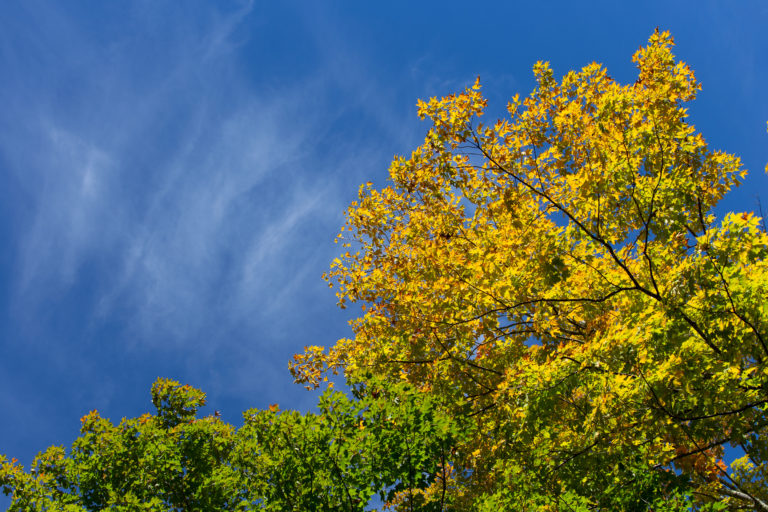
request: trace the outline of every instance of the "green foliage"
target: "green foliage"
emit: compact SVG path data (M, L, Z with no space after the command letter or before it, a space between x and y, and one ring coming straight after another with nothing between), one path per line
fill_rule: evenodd
M354 386L354 397L329 389L320 398L317 413L302 414L273 407L266 410L251 410L244 412L244 424L238 429L225 423L216 415L199 418L196 411L204 402L203 392L172 380L158 379L151 389L156 412L114 424L93 411L82 418L81 433L68 452L62 447L52 447L37 456L28 472L15 461L1 458L0 483L5 493L12 495L11 511L95 511L99 510L196 511L363 511L375 494L382 500L400 500L405 511L415 504L422 510L440 509L446 498L425 496L422 490L439 479L456 441L468 430L443 413L434 400L417 393L411 385L378 383L374 380Z

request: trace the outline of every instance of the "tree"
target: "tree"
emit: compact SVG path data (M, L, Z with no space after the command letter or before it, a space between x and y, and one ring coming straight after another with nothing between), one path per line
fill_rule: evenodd
M634 84L619 85L595 62L557 81L547 62L534 65L537 88L525 100L515 96L508 106L509 118L487 125L478 121L486 106L478 82L460 94L418 102L418 115L433 122L424 143L408 157L396 157L389 170L392 184L379 190L367 183L350 207L340 236L345 253L333 263L327 279L337 286L340 306L362 302L363 315L352 322L355 338L341 340L328 351L316 346L297 356L291 368L298 381L313 386L324 372L343 370L352 377L368 372L394 382L407 381L474 419L476 433L460 447L467 470L460 486L474 508L647 510L703 508L768 510L768 418L768 237L753 213L728 213L718 225L712 209L746 175L737 156L711 150L689 122L686 105L701 88L690 68L672 56L673 38L657 30L633 58L640 74ZM740 449L745 456L727 467L722 458L727 444Z
M1 457L0 483L5 494L11 494L13 502L9 510L30 511L149 510L242 510L238 506L239 477L237 473L228 462L236 440L234 429L215 416L197 419L197 409L204 404L204 394L198 390L167 379L160 379L152 386L152 399L157 414L146 414L134 419L125 419L116 425L93 411L81 418L81 436L75 440L68 454L62 446L53 446L37 456L28 473L14 460L8 461Z
M238 429L222 421L217 413L201 418L196 414L206 399L201 391L168 379L158 379L151 390L156 413L122 420L117 426L94 411L82 417L81 434L69 451L57 445L38 455L28 472L16 461L0 456L0 488L12 497L11 511L58 511L75 512L104 510L133 511L363 511L376 493L381 501L399 505L398 510L442 510L449 504L444 493L428 496L423 490L438 481L438 488L448 482L443 470L457 439L470 430L441 413L434 399L419 395L411 385L379 383L374 379L353 386L354 397L328 389L320 398L317 414L280 411L276 404L265 410L246 410L243 425Z

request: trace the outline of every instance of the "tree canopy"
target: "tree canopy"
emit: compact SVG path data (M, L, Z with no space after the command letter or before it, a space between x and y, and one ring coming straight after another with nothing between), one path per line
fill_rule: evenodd
M40 454L29 471L1 457L0 486L14 497L14 510L364 510L374 495L390 509L405 511L768 510L768 235L760 218L746 211L715 217L715 205L747 175L738 157L711 149L689 121L687 106L701 88L690 68L673 57L671 35L656 31L633 58L639 72L636 82L622 86L595 62L558 80L546 61L533 66L538 87L527 97L510 100L507 118L487 124L480 121L486 107L479 80L460 94L418 102L418 114L432 122L423 145L392 162L388 187L362 186L339 236L343 249L326 276L344 307L358 302L363 314L352 321L354 336L327 349L311 345L290 364L296 380L312 388L321 384L326 373L343 371L353 395L326 390L315 414L271 409L245 411L240 429L226 424L217 416L197 417L205 395L193 388L160 378L152 389L156 412L115 424L93 412L84 417L81 435L69 450L55 446ZM728 445L739 454L734 462L724 461Z
M276 404L265 410L252 409L243 413L243 424L239 429L222 421L218 413L201 418L197 412L206 400L201 390L166 379L158 379L151 390L156 411L115 424L93 411L82 418L81 434L69 450L55 445L37 456L28 472L16 461L0 456L0 488L12 497L11 511L60 511L75 512L108 510L127 511L363 511L374 495L383 502L407 504L407 509L438 510L450 504L444 492L434 497L425 496L424 490L436 482L447 482L441 462L448 459L458 439L471 430L440 411L432 398L420 396L412 385L380 383L373 378L352 388L353 396L329 389L320 397L316 413L301 414L295 411L282 411Z
M768 509L766 410L768 399L768 236L753 213L729 213L718 223L713 208L747 174L736 156L710 149L688 120L687 106L700 88L691 69L673 56L671 35L657 31L632 58L639 72L635 83L619 85L595 62L556 81L548 62L534 65L537 88L525 99L515 96L508 105L509 118L486 124L479 121L486 106L479 81L462 93L418 102L418 114L432 123L424 143L408 157L396 157L390 168L391 185L378 189L367 183L349 209L340 238L345 250L326 277L337 287L340 306L361 302L364 314L352 322L354 338L341 340L328 351L312 346L291 367L298 380L313 385L324 371L342 368L350 375L366 372L412 383L449 403L470 404L478 435L466 444L471 478L462 484L476 506L493 503L521 509L606 509L620 495L637 510L658 509L651 501L668 493L671 501L683 480L690 490L688 506ZM728 468L722 459L727 444L745 454Z

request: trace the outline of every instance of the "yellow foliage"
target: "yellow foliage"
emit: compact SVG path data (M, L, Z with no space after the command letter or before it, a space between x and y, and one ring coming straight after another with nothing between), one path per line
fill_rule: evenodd
M478 80L462 93L418 102L418 115L433 122L422 145L407 157L396 157L390 168L391 185L378 191L367 183L349 209L340 238L353 249L334 261L326 278L336 286L340 305L363 302L364 315L352 321L354 339L341 340L329 351L310 346L291 366L297 381L316 386L324 371L343 368L350 375L367 372L408 380L457 404L467 403L476 420L498 434L474 438L466 447L476 480L503 481L511 471L489 469L507 456L507 466L547 472L552 481L581 482L590 464L633 460L657 470L674 466L704 486L728 480L720 459L723 445L753 434L764 451L768 345L768 237L753 214L730 214L716 226L713 206L746 175L737 156L711 150L689 122L687 106L701 88L691 69L674 58L670 34L657 31L632 58L638 69L637 81L623 86L595 62L557 81L547 61L534 65L537 87L525 100L515 96L508 106L509 118L486 126L478 120L486 106Z

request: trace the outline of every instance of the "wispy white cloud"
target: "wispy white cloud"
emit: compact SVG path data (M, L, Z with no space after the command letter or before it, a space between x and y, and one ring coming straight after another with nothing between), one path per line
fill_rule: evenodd
M106 317L119 307L149 331L169 323L188 326L176 316L186 310L188 318L197 318L219 271L216 255L241 243L222 223L234 222L232 206L286 160L280 153L292 154L296 141L285 136L285 126L274 126L282 114L278 99L254 97L238 84L216 81L216 71L233 67L229 35L249 12L250 3L243 8L220 19L206 30L174 43L190 50L185 54L169 51L176 59L153 85L151 94L137 97L136 79L122 62L103 64L94 57L92 73L96 81L79 84L93 92L90 114L76 122L61 115L56 106L37 105L37 115L21 120L35 136L26 148L6 139L3 149L7 153L31 152L35 143L38 154L23 171L31 195L29 220L19 244L17 291L19 310L28 310L50 295L72 286L85 264L106 259L112 273L99 277L99 314ZM238 96L217 105L205 94L217 86L227 87ZM155 159L140 156L151 136L166 138L167 148L153 147ZM157 126L166 117L178 115L184 126ZM196 102L175 99L186 94L204 101ZM153 161L151 169L135 168ZM186 83L197 76L199 83ZM99 94L105 86L111 92ZM103 133L106 125L113 132Z
M340 190L340 181L359 181L382 151L375 136L348 132L349 140L328 140L330 129L349 111L369 102L383 130L395 132L398 118L373 100L374 89L352 62L346 69L358 82L345 88L337 81L338 68L322 65L302 81L277 89L255 89L242 74L236 51L243 36L238 32L243 21L258 14L251 3L177 39L155 56L168 66L161 74L155 61L146 74L135 56L125 63L119 45L144 43L131 41L118 42L104 52L89 53L90 78L77 85L92 101L72 118L54 104L38 105L36 115L23 121L41 147L35 163L23 171L30 174L31 215L18 246L17 311L30 322L52 296L69 294L85 280L92 296L82 316L94 332L107 323L120 325L122 342L137 348L155 345L187 346L210 352L225 341L210 341L233 329L252 330L261 344L280 343L267 323L278 314L301 320L295 304L306 299L307 279L317 283L333 249L330 245L346 200ZM22 166L24 149L0 137L0 147L17 155L18 167ZM335 90L349 95L349 102L329 108L327 97ZM140 16L151 16L151 7ZM103 61L105 52L113 61Z
M46 286L68 286L73 283L80 266L89 254L100 249L96 241L105 242L114 237L115 233L110 232L106 196L115 167L108 154L73 134L49 126L45 138L47 144L45 161L49 171L40 175L36 210L20 248L19 292L29 294ZM94 222L100 218L104 222Z
M275 286L274 277L285 275L284 248L299 245L306 233L296 232L297 224L308 216L327 218L329 207L322 196L322 177L303 174L317 148L312 146L305 130L294 127L295 118L284 110L284 102L278 98L268 101L256 100L203 136L194 135L197 147L159 171L166 177L139 224L132 228L117 283L101 301L100 314L107 315L120 303L129 302L145 332L165 333L168 338L182 341L205 327L204 322L238 322L253 315L257 298L274 295L264 285Z

